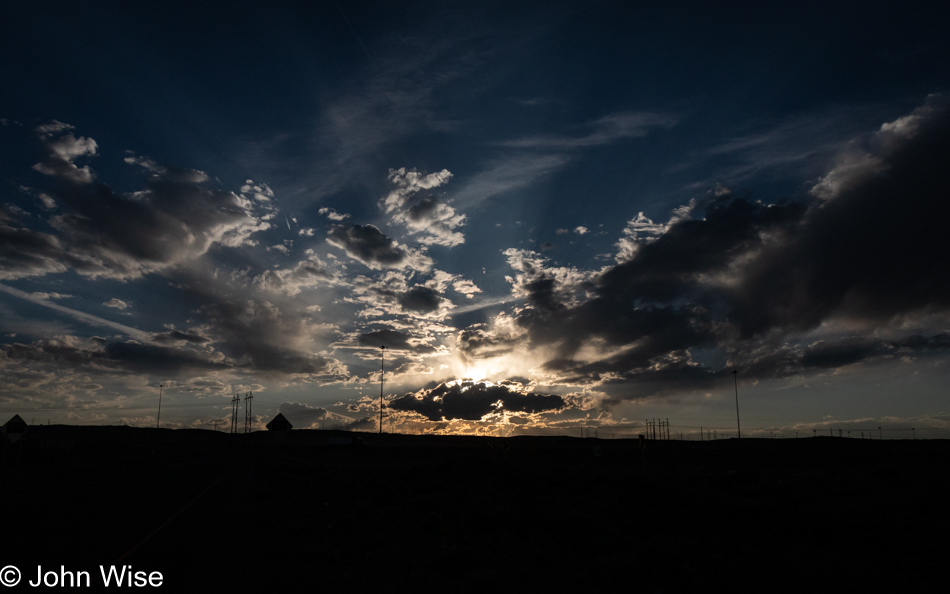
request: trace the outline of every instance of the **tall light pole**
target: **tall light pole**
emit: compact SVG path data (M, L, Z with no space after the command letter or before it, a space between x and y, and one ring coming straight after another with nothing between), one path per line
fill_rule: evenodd
M163 385L164 384L160 383L160 398L158 410L157 421L157 428L160 428L160 412L162 395Z
M383 421L383 396L384 374L384 361L386 346L382 344L381 349L381 366L380 389L380 401L379 424L379 434L382 435Z
M741 438L741 426L739 420L738 392L737 391L737 378L738 370L733 370L734 379L735 393L737 416L737 424L738 438Z

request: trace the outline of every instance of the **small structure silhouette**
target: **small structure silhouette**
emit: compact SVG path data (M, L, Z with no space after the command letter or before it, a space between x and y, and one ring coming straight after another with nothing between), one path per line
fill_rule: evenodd
M281 414L283 413L278 413L276 417L269 422L265 427L270 431L288 431L292 429L292 424Z
M28 425L17 413L3 425L0 429L7 437L11 443L16 443L26 432L28 428Z

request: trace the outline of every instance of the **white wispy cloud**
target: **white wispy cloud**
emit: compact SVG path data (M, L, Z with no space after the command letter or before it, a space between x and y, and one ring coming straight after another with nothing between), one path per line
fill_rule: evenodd
M297 295L304 289L320 286L331 286L337 284L339 280L337 273L333 270L311 250L306 250L307 259L299 261L292 269L268 270L253 279L254 284L263 290L291 295Z
M111 299L103 303L104 306L120 310L124 310L131 307L131 303L122 300L117 298L111 298Z
M405 226L412 235L421 243L428 245L436 245L451 247L464 243L464 235L457 230L464 222L466 217L447 204L438 196L428 192L446 184L453 175L446 169L426 175L414 169L399 168L389 170L389 180L396 186L380 203L386 213L391 215L394 222Z
M654 128L668 128L676 125L679 119L671 115L652 112L626 112L607 115L582 126L587 129L587 133L574 136L558 135L540 135L505 141L501 144L506 147L540 149L573 149L603 145L624 139L646 136Z
M669 169L670 173L679 173L691 169L708 169L711 162L715 164L715 176L706 175L686 185L690 190L705 190L720 183L733 186L759 175L787 173L806 178L825 172L857 138L864 134L868 126L883 119L883 107L876 105L847 105L794 115L779 121L759 122L698 154L693 158Z
M74 128L70 125L55 121L49 124L43 125L36 128L37 135L45 144L49 154L45 159L35 164L33 168L43 174L67 180L75 184L90 184L95 176L92 170L87 166L79 167L73 162L77 158L96 155L98 146L94 139L85 137L76 138L72 133L62 134Z
M318 214L326 216L329 220L339 222L344 220L350 217L351 215L347 213L338 213L335 209L327 207L323 207L318 210ZM304 230L301 230L302 235Z
M455 203L464 208L468 208L478 204L489 198L527 187L561 169L570 160L568 156L559 154L540 155L534 154L524 154L494 160L483 170L463 180L460 188L452 193Z

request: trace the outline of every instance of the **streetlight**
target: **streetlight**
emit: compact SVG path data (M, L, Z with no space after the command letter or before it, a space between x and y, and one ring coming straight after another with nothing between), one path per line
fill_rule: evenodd
M381 366L380 389L380 401L379 424L379 434L382 435L383 421L383 397L384 375L384 362L386 346L382 344L381 349Z
M738 438L741 438L741 426L739 420L738 392L737 391L737 378L738 370L733 370L734 377L735 393L737 416L737 432Z
M162 395L163 385L164 384L160 383L160 398L158 410L157 421L157 428L160 428L160 412Z

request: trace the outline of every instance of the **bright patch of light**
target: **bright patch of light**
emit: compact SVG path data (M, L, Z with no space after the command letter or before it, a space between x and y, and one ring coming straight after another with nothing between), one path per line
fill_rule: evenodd
M486 370L482 367L478 366L479 367L469 367L466 371L466 375L476 381L484 380L488 375Z

